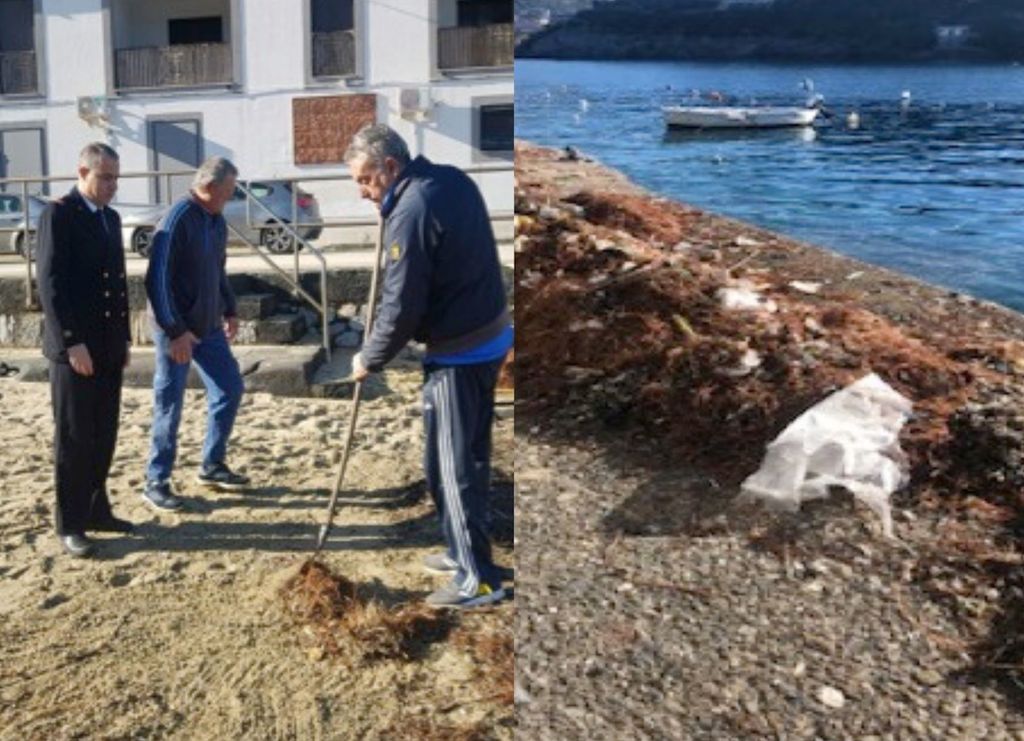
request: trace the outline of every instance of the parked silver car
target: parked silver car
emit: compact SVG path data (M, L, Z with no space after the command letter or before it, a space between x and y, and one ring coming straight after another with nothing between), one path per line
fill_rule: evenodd
M21 195L0 193L0 229L4 229L4 234L9 235L8 242L11 251L24 256L26 243L34 256L35 250L35 237L40 215L48 202L46 198L36 195L28 195L28 218L27 223ZM122 234L126 248L142 254L147 254L154 226L166 207L147 204L126 204L116 203L112 206L119 212L122 222Z
M265 246L269 251L280 254L292 252L295 246L293 237L282 224L292 223L292 182L270 180L242 183L265 208L253 203L247 209L245 192L240 188L236 189L233 199L225 205L224 215L228 223L236 232L229 229L228 237L230 243L243 244L238 233L246 240ZM125 248L143 256L148 257L155 228L160 219L169 209L169 205L115 203L111 204L121 215ZM20 195L0 193L0 228L10 227L10 248L21 255L27 240L34 253L34 240L39 216L48 201L44 197L29 195L29 220L27 229ZM297 231L304 241L319 238L323 228L318 202L312 194L298 188L296 192L296 215L300 226Z
M3 229L2 238L9 245L10 251L24 255L26 240L25 206L21 194L0 193L0 229ZM28 242L34 249L34 230L40 215L47 202L44 198L34 195L28 195L28 209L29 221L32 225L33 233Z
M253 203L249 205L247 214L246 193L240 188L236 188L233 199L225 205L224 215L230 227L228 234L229 244L243 244L239 232L245 240L265 246L271 252L283 254L293 252L295 240L282 224L292 223L292 182L270 180L241 182L265 208ZM313 195L299 188L296 192L296 216L300 226L296 231L303 240L313 240L319 237L323 228L318 203ZM157 222L170 207L165 205L157 208L156 214L151 214L151 226L146 234L140 221L138 225L140 233L127 242L137 254L148 256L153 231Z
M243 234L246 240L260 244L275 253L288 253L294 250L294 239L281 224L293 222L292 203L292 191L296 186L289 181L263 180L242 183L266 209L254 204L249 205L247 217L246 194L237 187L233 199L225 206L224 215L229 224ZM297 187L295 194L297 223L301 225L296 231L303 240L312 241L319 237L323 228L318 202L314 195ZM229 241L238 242L236 235L229 233Z

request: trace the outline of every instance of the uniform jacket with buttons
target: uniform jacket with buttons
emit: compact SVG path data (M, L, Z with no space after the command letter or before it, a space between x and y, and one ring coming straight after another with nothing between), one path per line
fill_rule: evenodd
M66 196L48 204L41 214L38 227L37 263L39 295L45 318L43 353L50 361L68 363L67 349L82 342L86 345L97 372L122 368L130 338L129 308L120 215L108 206L103 213L106 229L97 214L91 210L77 189L73 188Z

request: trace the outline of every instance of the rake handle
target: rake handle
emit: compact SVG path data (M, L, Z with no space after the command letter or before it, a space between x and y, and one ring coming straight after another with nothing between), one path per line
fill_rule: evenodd
M328 539L336 512L338 496L343 482L352 445L360 405L363 382L357 381L354 387L351 410L340 463L338 468L332 493L329 503L326 521L320 526L313 558L317 557ZM383 249L383 240L384 224L383 219L379 218L375 252L364 335L364 340L370 336L373 322Z

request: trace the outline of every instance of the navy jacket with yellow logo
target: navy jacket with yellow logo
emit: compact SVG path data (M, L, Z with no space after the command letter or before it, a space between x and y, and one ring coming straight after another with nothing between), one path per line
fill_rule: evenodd
M455 353L481 345L503 333L510 323L497 248L485 202L474 182L457 167L436 165L420 155L405 167L381 204L386 261L380 305L372 330L361 351L364 367L377 372L411 340L426 343L428 355Z

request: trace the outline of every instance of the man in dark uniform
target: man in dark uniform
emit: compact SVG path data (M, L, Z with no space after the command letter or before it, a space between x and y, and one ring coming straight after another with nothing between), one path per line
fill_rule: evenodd
M131 532L132 524L113 515L106 485L117 437L123 370L130 358L130 321L120 216L108 206L117 190L120 158L107 144L93 143L82 149L78 167L78 183L66 196L47 205L41 215L38 230L38 286L45 317L43 352L48 360L55 428L56 531L64 549L74 557L89 556L94 548L85 531Z
M500 367L514 339L495 241L485 202L473 181L458 168L434 164L421 156L411 160L405 141L386 125L370 125L356 134L345 158L363 197L377 203L384 221L385 270L380 307L370 334L354 361L354 376L358 381L381 369L412 339L426 343L423 390L426 480L443 525L448 552L429 555L423 564L430 571L451 575L451 581L427 597L427 604L437 607L474 607L504 598L500 571L492 561L488 527L491 442L495 387Z

